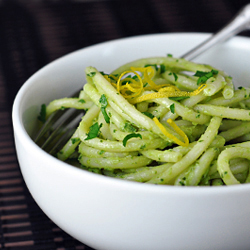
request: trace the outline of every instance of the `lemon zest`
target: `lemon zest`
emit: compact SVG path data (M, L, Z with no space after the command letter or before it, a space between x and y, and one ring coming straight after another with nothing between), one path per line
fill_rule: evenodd
M189 144L189 140L187 136L176 124L170 117L167 121L167 122L180 136L184 139L184 143L183 145L179 144L179 145L184 146L188 146Z
M134 71L138 71L142 73L143 74L143 78L142 80L144 84L148 83L153 89L157 88L157 86L152 80L153 76L154 78L155 73L154 69L150 66L144 68L138 67L140 68L132 67L130 68Z
M160 92L168 92L181 91L175 86L171 85L169 86L160 88L159 91Z
M155 84L152 79L155 75L155 70L150 65L146 67L130 67L131 70L125 71L119 76L119 78L113 75L108 76L104 76L117 90L118 92L122 94L124 98L129 99L130 104L135 104L141 102L157 98L174 97L187 97L197 95L207 87L205 83L201 85L195 90L191 92L181 90L177 87L171 84L163 84L159 85ZM131 73L137 75L137 80L132 78L127 77L123 78L125 75ZM152 90L156 92L140 96L144 90ZM110 80L109 76L116 80L116 84ZM141 72L141 77L139 73L136 72ZM124 84L125 80L127 82Z
M125 98L130 98L138 96L142 93L143 89L143 83L142 79L138 73L136 71L132 70L133 71L126 71L122 73L119 77L117 81L116 88L118 92L122 94ZM137 81L132 78L126 78L122 79L123 76L130 73L133 72L137 77L139 81ZM127 81L125 85L121 85L122 81ZM132 85L128 83L132 81ZM128 94L128 92L132 93L134 94Z
M174 85L168 84L163 84L159 85L155 84L153 80L152 79L155 75L155 70L150 66L146 67L133 67L129 68L132 70L125 71L120 75L115 86L118 92L122 94L126 99L133 98L140 95L144 90L152 90L157 91L165 87L170 87ZM138 80L131 78L123 78L126 74L130 74L128 73L132 73L136 75ZM114 87L114 84L107 78L109 77L104 77L109 80ZM127 80L126 84L123 83Z
M193 96L198 94L202 91L207 87L207 84L202 84L201 86L192 92L183 91L175 89L176 88L170 89L168 90L170 91L165 91L160 89L158 92L151 93L141 96L135 98L131 100L130 101L131 104L135 104L140 102L149 100L157 98L176 97Z
M135 104L140 102L158 98L175 97L187 97L197 95L207 87L205 83L201 85L195 90L191 92L181 90L174 85L170 84L164 84L158 85L152 80L155 75L155 70L150 66L142 68L140 67L130 67L131 70L125 71L118 78L111 75L113 79L108 76L104 76L117 90L124 98L129 99L130 104ZM155 123L159 128L164 135L173 141L177 144L181 146L189 146L189 141L187 135L176 125L172 119L168 119L167 122L174 130L183 140L183 141L179 139L175 136L167 131L166 129L159 121L155 116L153 119ZM156 92L147 94L140 96L144 90L152 90ZM128 77L125 75L132 73L138 77L136 79ZM116 84L111 80L116 79Z
M108 81L109 81L112 86L116 88L117 84L112 81L110 77L114 77L115 79L113 80L117 80L118 78L112 75L103 75L104 78Z
M169 86L173 86L170 84L163 84L159 85L155 84L155 83L152 79L155 75L155 71L152 66L148 66L143 68L141 67L131 67L131 70L136 71L137 71L141 72L143 76L142 80L144 85L144 90L157 90L163 87ZM146 86L147 83L150 86Z
M172 119L168 119L167 121L172 128L183 138L184 142L180 140L176 137L167 131L166 129L159 121L155 116L153 119L153 120L155 123L159 128L164 135L173 141L177 144L181 146L185 146L185 147L189 145L189 141L188 138L184 132L176 125Z
M126 88L132 92L136 92L141 90L141 86L136 85L138 84L132 84L134 83L130 84L127 82L125 86Z

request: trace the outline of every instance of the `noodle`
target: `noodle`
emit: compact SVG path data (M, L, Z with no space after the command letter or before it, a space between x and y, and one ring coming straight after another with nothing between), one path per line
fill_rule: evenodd
M198 64L184 59L168 56L139 59L121 66L110 74L106 74L93 67L87 67L85 71L87 81L78 97L53 100L46 108L48 117L56 110L63 108L84 109L86 112L72 137L57 154L58 159L65 161L76 159L83 169L100 174L126 180L153 184L186 186L209 185L230 185L250 182L250 145L249 136L244 136L250 133L250 111L248 107L250 88L244 88L234 89L233 80L223 72L208 65Z

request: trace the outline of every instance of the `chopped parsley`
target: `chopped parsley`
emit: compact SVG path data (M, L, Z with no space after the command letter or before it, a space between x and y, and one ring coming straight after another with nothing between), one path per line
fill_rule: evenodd
M73 144L74 144L80 141L80 138L76 137L78 138L71 138L72 145Z
M88 133L86 138L84 139L87 140L92 139L97 137L99 135L100 129L102 126L102 122L99 126L98 122L95 123L91 126L90 127L89 133Z
M176 82L178 79L178 77L176 73L173 73L173 75Z
M174 115L175 111L175 104L173 102L170 106L170 110L172 114L173 113Z
M166 66L164 64L160 64L160 73L164 73L166 70Z
M96 72L89 72L91 73L87 74L87 76L92 77L96 75Z
M86 103L87 102L83 99L79 99L78 102L82 103Z
M154 67L157 72L158 67L157 64L147 64L143 67L150 67L148 66Z
M141 134L135 133L130 133L132 134L128 134L128 135L124 137L123 142L123 146L125 147L127 143L128 140L132 138L137 138L137 137L142 139L142 138Z
M146 112L142 112L142 113L152 119L154 118L154 115L149 112L145 111Z
M106 76L104 75L109 75L104 72L103 71L99 71L101 75Z
M110 123L110 118L107 113L106 110L106 108L108 104L107 100L105 95L104 94L100 97L99 102L101 105L101 111L104 117L104 118L107 123Z
M196 71L197 72L193 75L199 77L197 81L197 85L199 85L201 83L205 83L209 78L213 77L213 76L218 74L218 70L216 70L212 69L210 72Z
M159 70L160 74L165 72L166 70L166 66L163 64L158 65L156 64L147 64L143 67L149 67L150 66L154 68L155 68L156 72L157 71Z

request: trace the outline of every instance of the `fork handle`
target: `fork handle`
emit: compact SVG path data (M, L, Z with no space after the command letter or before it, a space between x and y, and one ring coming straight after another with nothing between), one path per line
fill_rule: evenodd
M224 41L246 29L250 29L250 4L247 4L246 6L242 8L230 22L220 30L209 38L188 52L181 56L183 58L190 60L196 57L208 49L217 44Z

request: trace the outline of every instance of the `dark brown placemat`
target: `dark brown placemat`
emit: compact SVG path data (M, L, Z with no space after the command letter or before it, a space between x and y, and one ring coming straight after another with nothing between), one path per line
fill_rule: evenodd
M19 169L14 147L11 120L11 108L15 95L24 82L34 73L43 66L55 59L70 52L90 45L109 40L137 35L170 32L214 32L224 25L236 12L239 8L249 1L219 0L201 1L142 0L74 1L17 1L7 0L0 2L0 129L0 248L13 250L28 249L55 249L59 250L70 249L91 249L73 238L56 226L41 210L34 201L26 187ZM242 34L249 37L249 31Z

